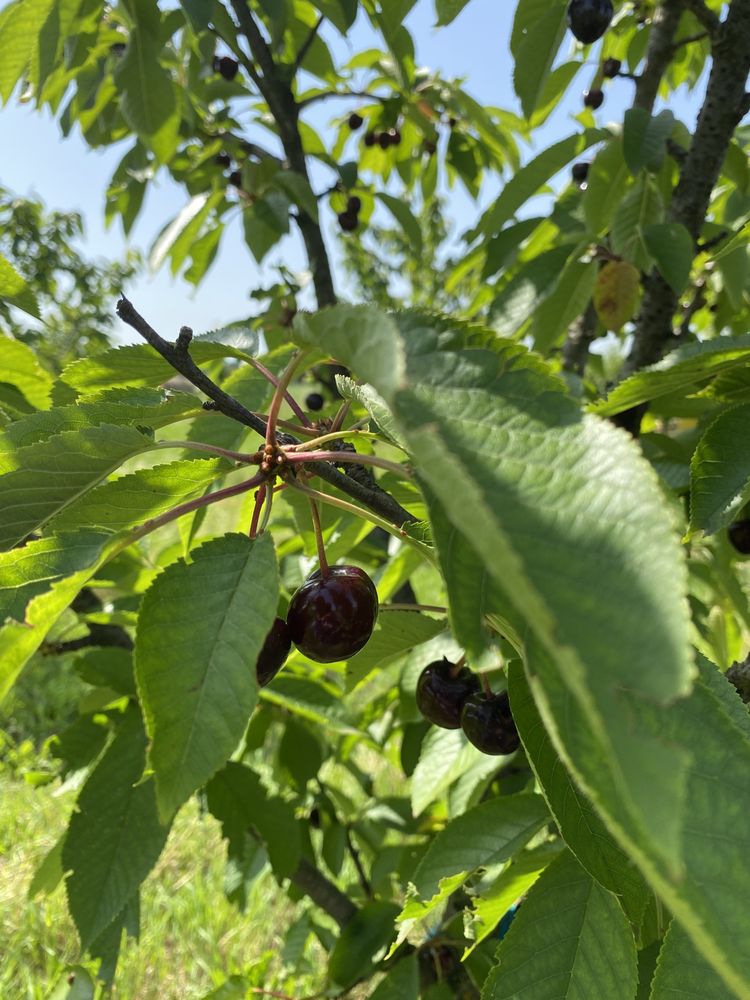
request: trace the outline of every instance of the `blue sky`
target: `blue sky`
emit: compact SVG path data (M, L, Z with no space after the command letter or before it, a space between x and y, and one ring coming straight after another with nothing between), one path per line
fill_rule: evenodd
M107 150L91 150L76 133L64 140L56 123L48 116L13 102L0 111L0 182L17 193L39 195L50 208L82 211L87 227L86 252L115 259L123 254L126 244L117 223L105 232L103 221L104 193L110 177L123 153L123 145ZM509 41L514 5L507 0L473 0L450 26L436 30L433 0L419 0L407 21L415 41L419 63L450 77L464 77L467 89L480 101L518 111L518 103L512 89L512 67L509 54ZM167 270L141 277L128 291L138 307L164 335L171 337L184 322L201 331L216 327L252 312L247 289L260 285L270 269L257 267L243 243L237 221L226 234L217 260L197 291L179 279L172 279ZM146 251L160 228L184 206L186 195L161 172L130 238L132 244ZM537 148L572 131L570 117L580 110L580 93L587 88L595 67L594 61L580 72L563 104L534 141ZM620 119L632 96L632 82L622 79L608 84L607 99L597 117L599 123ZM477 208L459 187L450 194L450 212L458 232L470 227ZM353 53L372 44L372 35L360 20L348 40L335 42L335 33L329 36L339 54ZM303 260L296 235L280 245L280 250L269 255L268 262L283 259L292 267L301 266ZM673 109L692 129L695 99L683 98ZM321 105L322 121L348 110L343 100ZM329 247L333 246L334 219L323 217ZM488 184L485 200L497 189L497 184Z

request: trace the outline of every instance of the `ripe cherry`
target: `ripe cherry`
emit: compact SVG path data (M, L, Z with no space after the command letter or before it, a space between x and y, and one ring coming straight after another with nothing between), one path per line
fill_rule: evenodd
M241 170L235 170L228 176L228 183L236 187L240 188L242 185L242 174Z
M351 130L354 131L358 130L362 125L364 121L363 117L357 112L354 112L349 115L348 121L348 125Z
M744 555L750 555L750 519L744 519L735 522L730 525L728 529L728 533L729 541L738 552Z
M604 100L604 92L600 89L596 88L584 93L583 98L584 106L594 109L598 109L602 104Z
M239 63L231 57L227 56L213 58L213 70L218 73L226 80L231 81L236 77L239 69Z
M461 711L468 697L479 690L479 683L476 677L466 666L456 671L456 665L444 657L427 665L419 676L416 691L417 706L422 715L431 722L443 728L458 729L461 725Z
M387 149L391 144L391 139L387 131L382 132L378 133L376 138L378 143L383 150Z
M479 692L472 695L466 700L461 713L461 727L471 743L486 755L501 755L513 753L520 745L520 739L512 716L507 692L489 696Z
M435 141L427 139L423 143L423 148L426 153L430 156L434 155L437 149L437 145Z
M280 670L287 658L291 647L291 639L287 623L281 618L277 616L265 640L258 657L256 666L258 685L262 687L266 686Z
M317 411L321 410L324 404L324 397L319 393L313 393L309 394L306 398L305 403L307 409L313 411Z
M389 140L389 144L393 146L398 146L401 142L402 137L400 131L396 128L392 128L388 130L387 135Z
M324 663L347 659L360 650L368 641L376 623L378 611L378 594L372 581L362 569L350 565L330 566L326 575L319 570L313 573L294 594L289 605L287 620L292 640L304 655L313 660Z
M356 230L358 225L358 219L357 215L348 211L337 214L337 218L341 229L345 232L351 232Z
M585 44L591 44L601 38L609 26L614 14L614 9L611 0L570 0L568 7L568 23L571 30L576 39Z
M361 200L358 196L354 195L348 198L347 207L346 212L356 215L360 213L361 207Z
M602 64L602 73L605 78L614 78L618 76L620 72L622 64L619 59L611 58L607 58Z
M369 131L364 135L364 142L365 146L370 147L374 146L378 140L375 132Z
M573 164L571 171L572 177L575 182L581 184L585 182L588 175L590 164L587 162L582 161Z
M227 168L231 166L231 158L229 154L224 151L218 152L215 157L215 163L219 166L223 168Z

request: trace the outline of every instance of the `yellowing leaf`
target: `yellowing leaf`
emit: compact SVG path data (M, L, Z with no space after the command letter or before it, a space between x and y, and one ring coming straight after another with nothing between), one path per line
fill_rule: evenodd
M606 328L616 332L635 315L640 301L640 272L636 267L626 261L610 261L599 272L594 290L593 300L598 317Z

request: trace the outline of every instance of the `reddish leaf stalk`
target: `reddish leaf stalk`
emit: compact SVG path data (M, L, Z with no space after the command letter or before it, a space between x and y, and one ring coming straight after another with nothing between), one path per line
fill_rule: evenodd
M315 500L309 496L309 501L320 567L321 573L323 577L329 576L329 567L325 551L322 529L319 513Z

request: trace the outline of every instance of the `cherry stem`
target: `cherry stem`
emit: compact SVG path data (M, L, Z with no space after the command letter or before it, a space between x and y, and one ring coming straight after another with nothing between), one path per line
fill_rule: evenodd
M380 436L374 432L366 431L360 428L359 424L369 423L369 419L354 425L347 430L328 433L319 436L311 440L294 445L290 445L287 450L291 452L301 449L307 449L318 446L333 440L341 440L348 437L359 438L367 438L380 440Z
M401 603L393 603L389 604L379 604L379 612L398 611L421 612L427 612L444 614L448 612L446 607L419 604Z
M409 535L406 531L395 526L390 522L367 510L356 505L290 480L287 484L289 487L318 501L336 507L370 522L398 538L403 542L415 549L427 560L437 567L438 563L436 554L430 547Z
M284 393L284 398L291 409L304 427L311 428L311 422L303 410L291 394L285 388ZM261 363L255 359L249 358L249 363L273 385L278 389L280 384L280 379L272 372Z
M458 676L465 667L466 665L466 656L465 654L454 664L453 664L450 670L450 676L454 678Z
M274 491L273 487L266 492L265 502L259 533L265 532L268 526L270 520L273 503Z
M266 430L266 446L273 448L276 444L276 427L282 403L286 395L287 390L296 369L306 355L307 351L297 351L291 358L279 380L270 405Z
M157 442L152 446L156 449L184 449L201 451L244 464L259 464L262 458L261 452L249 453L237 452L201 442L193 441L166 440Z
M488 675L484 672L480 674L480 679L482 687L486 696L490 698L494 697L494 693L489 682Z
M249 531L249 536L251 539L256 537L258 532L258 527L261 511L265 500L267 487L263 483L256 493L254 506Z
M170 522L196 510L228 498L245 493L264 483L266 478L265 474L258 474L247 481L209 493L195 499L176 506L162 514L145 522L133 531L129 539L129 544Z
M339 451L313 451L309 452L286 452L287 461L294 464L301 464L305 462L322 461L328 461L335 464L342 463L349 463L375 466L406 478L411 478L411 472L400 464L373 455Z
M324 578L328 576L330 571L326 556L321 523L318 509L315 501L312 497L308 497L309 501L312 518L317 550L321 573Z
M342 426L348 412L351 404L349 400L346 400L340 407L334 418L330 430L335 431L339 430Z

